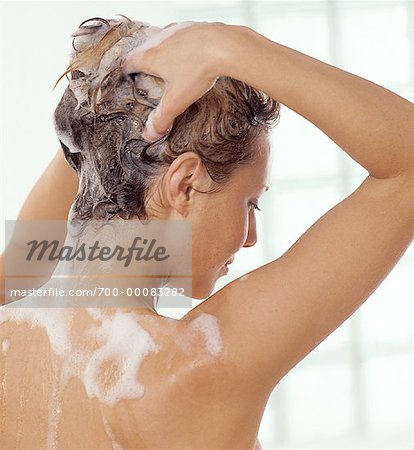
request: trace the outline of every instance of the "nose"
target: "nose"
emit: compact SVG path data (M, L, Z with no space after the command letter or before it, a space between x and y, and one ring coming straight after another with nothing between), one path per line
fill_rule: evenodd
M250 247L254 246L257 242L257 238L256 221L255 217L254 212L252 212L249 217L249 225L248 232L245 243L244 243L243 247Z

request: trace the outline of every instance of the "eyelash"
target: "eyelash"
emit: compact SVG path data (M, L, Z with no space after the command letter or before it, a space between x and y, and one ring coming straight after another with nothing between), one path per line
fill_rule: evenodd
M252 205L254 209L260 211L262 210L258 207L258 206L257 204L250 202L249 204L251 207Z

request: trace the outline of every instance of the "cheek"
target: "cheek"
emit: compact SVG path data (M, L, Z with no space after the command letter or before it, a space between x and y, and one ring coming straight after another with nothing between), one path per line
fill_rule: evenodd
M227 216L226 227L226 231L225 242L223 242L224 246L234 252L241 248L245 241L248 233L249 223L249 218L247 208L243 208L242 206L235 211L231 215Z
M248 232L249 222L247 200L245 205L244 200L239 198L228 198L214 204L204 205L205 207L197 216L193 217L193 264L201 263L211 267L215 267L219 263L227 259L234 254L242 247L246 240Z

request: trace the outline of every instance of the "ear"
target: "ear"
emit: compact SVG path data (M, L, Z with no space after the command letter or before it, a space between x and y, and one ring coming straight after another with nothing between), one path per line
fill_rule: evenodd
M194 202L194 198L197 193L194 189L201 190L207 189L211 181L209 176L201 159L195 152L186 152L176 158L168 169L163 178L162 185L163 197L172 208L185 217L189 214L189 211Z

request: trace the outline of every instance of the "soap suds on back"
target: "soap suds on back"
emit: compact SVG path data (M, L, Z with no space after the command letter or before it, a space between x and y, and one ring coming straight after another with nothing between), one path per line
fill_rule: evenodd
M199 331L204 335L205 343L207 350L213 355L218 355L222 350L222 341L219 329L218 319L214 316L210 314L203 313L191 322L191 327Z
M17 324L27 324L32 329L42 329L46 331L52 352L59 361L52 361L50 390L48 410L49 411L46 448L51 449L58 449L58 432L59 422L63 407L62 403L63 393L70 379L77 378L81 380L89 397L96 398L105 404L112 407L122 400L139 398L144 395L145 387L139 381L139 368L145 357L151 353L158 353L161 347L140 324L137 316L132 313L116 312L112 315L107 315L97 308L85 309L95 322L88 330L82 345L76 345L73 333L74 315L72 310L65 308L33 308L29 307L15 308L0 307L0 324L11 321ZM2 353L4 354L9 350L10 342L7 338L1 342ZM6 392L6 373L1 384L2 391ZM112 439L113 448L117 450L122 448ZM24 390L21 390L22 401L26 400ZM97 344L91 350L91 342Z
M73 318L73 312L60 308L19 308L13 307L11 308L2 308L0 316L0 324L8 320L13 321L18 324L26 323L32 328L43 328L46 332L48 336L50 344L54 353L61 357L65 356L71 350L70 335L70 329Z
M51 369L53 382L51 387L52 391L49 400L49 417L48 424L47 445L46 449L58 449L58 429L59 419L61 415L62 411L61 394L60 390L61 386L59 380L59 371L54 365Z
M111 441L112 447L113 450L123 450L122 446L117 442L114 434L111 428L107 419L103 415L102 420L103 418L103 424L107 435Z
M156 353L160 350L160 346L156 344L152 338L138 323L135 314L117 313L113 317L105 319L99 327L90 331L90 335L100 340L103 344L90 358L85 370L83 380L89 397L95 397L109 406L113 406L122 399L132 399L142 397L144 393L144 386L137 381L137 372L144 357L150 353ZM113 362L112 367L108 367L109 373L102 377L102 369L108 361Z
M9 349L10 345L10 343L8 339L4 339L2 342L2 353L5 354L6 354Z

